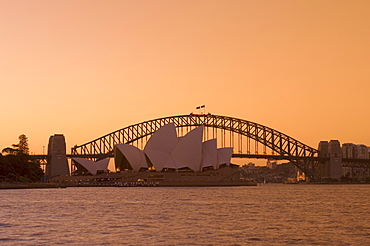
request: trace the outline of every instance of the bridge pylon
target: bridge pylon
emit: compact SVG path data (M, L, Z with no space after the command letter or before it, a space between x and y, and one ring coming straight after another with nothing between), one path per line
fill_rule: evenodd
M66 146L65 139L64 135L60 134L55 134L49 138L46 169L46 179L49 179L53 177L69 175L69 170L66 152Z

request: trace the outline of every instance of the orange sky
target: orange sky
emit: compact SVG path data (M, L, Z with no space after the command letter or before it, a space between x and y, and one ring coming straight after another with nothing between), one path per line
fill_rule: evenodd
M0 149L18 142L18 136L23 133L29 137L30 152L42 153L42 146L47 146L49 136L59 132L66 136L68 153L72 145L84 143L129 125L156 118L191 113L199 105L206 104L206 111L214 114L231 116L263 124L285 133L315 148L320 140L339 139L342 143L347 142L370 145L369 117L370 86L370 0L294 0L288 1L234 0L188 0L184 1L96 0L0 0L0 78L1 88Z

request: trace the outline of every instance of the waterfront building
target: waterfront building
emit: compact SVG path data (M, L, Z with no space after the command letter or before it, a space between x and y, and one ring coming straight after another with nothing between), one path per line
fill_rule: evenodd
M342 146L342 150L343 158L354 159L369 159L369 149L366 145L360 144L348 143L344 143ZM370 171L368 168L354 167L344 167L342 168L343 172L343 175L347 177L359 179L364 179L370 176Z
M367 146L362 144L358 144L357 146L356 144L355 151L355 158L360 159L369 159L369 153L368 148Z
M351 143L344 143L342 146L342 157L345 158L355 158L356 146L355 144ZM351 167L344 167L342 168L343 174L344 176L349 177L353 177L353 168Z
M342 146L342 154L343 158L357 158L355 157L356 145L352 143L344 143Z
M275 169L277 166L277 162L275 161L267 160L267 167L270 169Z

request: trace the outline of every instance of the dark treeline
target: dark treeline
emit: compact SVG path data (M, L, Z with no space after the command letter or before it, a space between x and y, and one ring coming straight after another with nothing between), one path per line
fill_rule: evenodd
M40 166L39 160L34 160L28 155L7 155L5 156L0 156L0 176L1 180L5 181L26 182L33 182L40 181L43 176L43 171Z
M19 136L19 144L13 144L12 147L8 147L3 149L2 154L0 154L0 181L15 182L33 182L40 181L44 175L42 170L40 166L40 162L29 155L28 145L26 136L23 134Z

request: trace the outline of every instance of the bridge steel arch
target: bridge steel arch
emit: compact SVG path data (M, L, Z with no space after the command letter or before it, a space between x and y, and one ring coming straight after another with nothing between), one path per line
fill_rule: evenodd
M218 129L235 133L253 140L257 146L258 143L272 150L273 153L283 159L289 160L305 173L310 179L315 180L318 178L317 173L317 162L313 161L318 155L318 150L311 147L281 132L257 123L232 117L208 114L191 114L187 115L173 116L155 119L143 122L123 128L84 144L78 146L74 146L71 150L71 155L88 156L93 156L102 158L107 156L111 156L114 150L115 144L131 144L135 142L149 137L161 127L170 123L174 123L179 133L180 129L182 133L185 128L185 134L192 127L203 125L207 128ZM235 148L233 157L250 157L253 155L244 155L241 153L235 153Z

